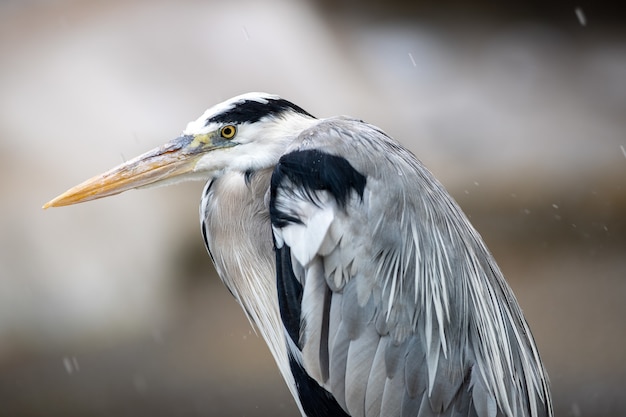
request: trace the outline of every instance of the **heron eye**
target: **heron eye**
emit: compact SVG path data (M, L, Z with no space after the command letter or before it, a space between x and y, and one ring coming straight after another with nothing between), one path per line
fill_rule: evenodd
M221 136L226 139L230 139L234 137L236 133L236 127L232 125L228 125L221 128L220 133Z

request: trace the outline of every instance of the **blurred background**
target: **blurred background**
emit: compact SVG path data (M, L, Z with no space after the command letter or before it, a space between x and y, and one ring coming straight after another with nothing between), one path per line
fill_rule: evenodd
M297 412L268 352L214 272L202 242L197 215L202 183L138 191L73 207L43 211L41 205L69 187L172 138L209 106L245 91L276 92L320 117L347 113L378 125L410 148L450 190L488 243L522 305L550 374L556 411L559 416L626 416L626 29L623 9L609 3L521 2L517 4L488 2L330 1L152 1L4 0L0 2L0 321L0 416L295 416Z

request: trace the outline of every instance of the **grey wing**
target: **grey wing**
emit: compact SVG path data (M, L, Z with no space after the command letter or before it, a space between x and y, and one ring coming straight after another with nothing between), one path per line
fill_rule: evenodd
M287 330L293 373L303 373L296 381L305 412L322 399L329 411L322 415L375 416L551 416L552 412L547 380L532 337L516 301L484 244L451 197L413 155L373 126L348 118L327 119L304 133L275 168L271 182L270 211L277 254L277 279L281 314Z

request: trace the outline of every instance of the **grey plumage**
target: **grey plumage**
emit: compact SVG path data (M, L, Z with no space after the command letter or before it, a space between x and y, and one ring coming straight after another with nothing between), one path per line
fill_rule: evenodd
M342 407L352 416L433 415L523 416L549 415L547 382L535 347L521 312L492 257L459 208L435 179L410 153L379 130L362 122L345 118L334 118L318 122L298 136L284 153L306 149L319 149L329 154L343 156L358 172L367 173L367 183L362 200L353 192L344 210L340 210L324 191L311 193L278 192L278 204L289 208L303 223L273 229L282 241L288 227L306 228L303 234L320 232L326 223L314 218L321 211L332 209L332 218L318 248L308 247L311 238L288 243L293 251L300 246L304 263L292 256L291 262L303 287L301 349L304 366L318 383L332 394ZM244 219L245 225L261 228L257 221L268 222L268 218L258 217L256 221ZM205 209L205 221L210 222L216 207ZM265 245L264 260L271 258L271 246ZM260 185L257 203L266 198ZM224 239L218 238L208 246L223 245ZM322 332L323 319L328 321L329 331ZM264 176L265 188L269 187L269 177Z
M179 146L184 157L193 160L193 167L179 167L181 158L172 154L175 175L208 179L200 209L203 234L218 273L264 337L303 415L342 415L376 417L441 416L514 417L553 416L548 380L531 333L513 294L484 243L456 203L434 177L410 152L373 125L345 117L317 120L297 106L275 96L254 93L234 98L212 108L186 129L183 140L163 149ZM95 193L90 190L103 177L97 177L47 204L66 204L109 195L131 188L126 182L111 191ZM156 155L151 152L105 174L104 178L116 178ZM149 181L141 171L135 183L142 185L164 180L163 174ZM226 137L220 129L231 126Z
M519 307L491 255L454 201L425 168L408 152L377 129L362 122L343 118L322 121L302 134L287 151L313 148L346 158L357 171L367 173L367 184L362 201L354 193L344 210L335 210L324 241L308 263L309 267L318 269L319 261L325 265L321 272L333 294L331 304L341 303L342 308L328 320L340 323L337 336L329 341L332 369L338 369L339 378L317 379L353 415L415 415L454 415L457 411L470 408L460 400L468 394L478 416L503 415L549 415L549 394L542 366ZM332 204L322 191L313 199L304 197L280 204L296 206L310 202L310 209L315 210L315 199L325 202L321 210ZM306 369L318 367L317 348L309 352L306 343L302 348ZM376 398L368 402L365 393L369 384L383 386L381 405ZM324 304L319 300L303 300L303 310L309 302L317 309ZM375 360L379 344L384 350L385 361ZM293 241L289 246L307 245L307 241ZM314 220L310 226L301 216L307 228L318 228ZM304 333L315 333L308 322ZM368 414L363 410L366 402L370 405ZM318 285L304 281L302 286Z

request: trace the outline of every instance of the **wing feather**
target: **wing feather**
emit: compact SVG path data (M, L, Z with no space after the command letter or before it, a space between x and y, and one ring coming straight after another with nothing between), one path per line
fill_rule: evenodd
M497 413L497 406L495 398L489 391L489 390L478 373L472 370L471 384L472 386L472 401L478 417L496 417Z
M317 381L325 381L328 377L328 327L329 313L326 309L328 300L331 296L323 274L323 268L321 259L317 258L311 262L306 270L305 283L302 298L300 345L302 350L303 361L309 374Z
M396 373L393 377L387 377L383 391L383 394L381 406L380 416L400 416L401 412L402 400L404 396L404 372L400 368L401 372Z
M383 396L383 392L387 377L385 367L385 353L388 337L381 337L377 344L369 375L366 381L365 406L365 415L369 417L380 416L381 407Z
M408 396L412 398L421 398L423 393L427 392L427 388L428 374L426 366L426 353L424 349L424 343L416 338L412 338L408 347L405 365L405 382Z
M326 386L329 391L332 392L336 399L343 408L347 410L345 397L346 387L346 381L345 376L346 374L348 354L351 340L346 329L343 321L342 321L332 345L329 349L331 353L330 358L329 380Z
M356 384L351 381L365 381L369 378L372 364L374 360L380 337L374 328L367 327L361 335L350 343L346 367L346 405L353 416L365 416L367 384Z

